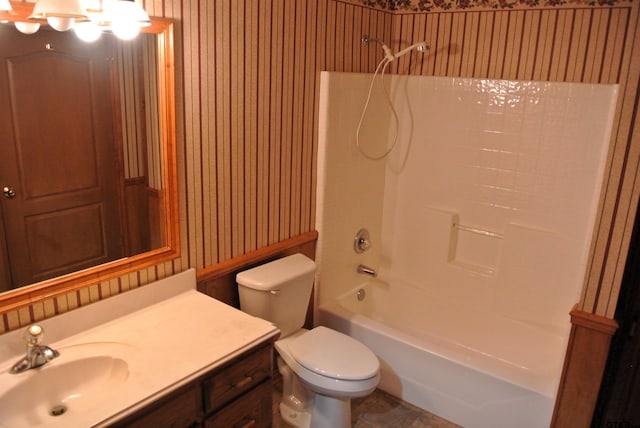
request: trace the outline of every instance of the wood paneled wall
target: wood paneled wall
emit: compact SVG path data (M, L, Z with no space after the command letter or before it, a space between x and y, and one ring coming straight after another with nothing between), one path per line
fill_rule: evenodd
M423 62L418 54L400 58L398 72L408 72L426 75L475 77L517 80L554 81L598 83L616 83L620 80L622 60L631 8L603 8L599 9L544 9L401 15L397 18L392 37L396 49L423 38L431 45L431 52Z
M385 40L394 50L419 40L427 40L432 47L427 55L413 53L394 63L395 72L425 75L620 83L625 104L636 91L627 83L638 15L636 2L617 7L542 8L522 10L481 10L398 15L338 0L147 0L142 2L150 15L175 19L178 160L182 258L88 288L65 301L57 298L5 315L0 327L8 330L192 267L203 269L314 229L317 134L317 106L320 71L372 72L383 55L378 44L362 45L361 38L365 34ZM608 182L609 189L616 189L628 174L626 158L612 154ZM620 144L626 147L631 121L621 104L619 116L626 125L618 130ZM604 234L617 216L611 210L599 219ZM598 264L607 258L596 253Z

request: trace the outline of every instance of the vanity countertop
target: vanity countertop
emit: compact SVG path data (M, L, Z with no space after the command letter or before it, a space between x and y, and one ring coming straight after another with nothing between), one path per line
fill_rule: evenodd
M10 399L11 385L6 385L7 380L18 382L30 376L37 376L39 370L47 370L65 362L65 353L70 359L80 356L107 355L125 360L128 366L128 377L118 388L116 394L102 395L99 403L83 404L81 411L75 411L72 398L66 414L51 419L45 426L106 426L132 413L261 343L276 338L280 331L270 323L249 315L199 292L195 288L195 273L192 269L183 273L38 323L44 330L44 343L62 354L41 368L29 370L16 376L8 374L9 367L24 355L23 329L0 336L0 376L5 384L0 386L0 401ZM0 427L10 426L0 421Z

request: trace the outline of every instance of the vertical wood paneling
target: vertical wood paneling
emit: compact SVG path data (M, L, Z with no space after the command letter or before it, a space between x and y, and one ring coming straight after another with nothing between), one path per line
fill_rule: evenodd
M582 71L585 65L585 61L584 58L587 50L588 42L588 37L585 35L588 34L590 22L591 14L589 11L581 10L575 11L574 28L574 34L581 35L573 39L572 37L572 41L567 64L567 71L565 80L569 82L577 82L581 81L583 75Z
M477 44L477 33L480 14L477 12L466 14L465 27L461 30L464 34L464 41L463 45L464 49L460 53L462 66L460 72L460 77L467 77L473 75L473 69L475 62L475 51Z
M451 43L448 52L450 58L446 74L450 76L455 75L460 75L460 70L462 65L461 60L461 55L456 55L456 53L464 50L464 30L466 19L466 14L452 14L451 35ZM423 28L424 20L421 20L421 24L418 28ZM425 34L423 30L421 34Z
M198 32L198 9L196 0L191 0L188 12L184 17L185 40L183 53L184 64L197 64L200 50ZM202 222L202 184L201 180L194 180L187 183L187 224L200 226ZM198 139L200 134L198 117L202 114L198 103L189 102L185 103L184 120L185 138L189 141L194 141ZM185 97L198 100L198 95L200 79L200 71L198 67L184 67L185 79L184 83ZM187 237L188 249L187 256L189 257L188 262L203 263L202 254L203 239L195 232L194 228L190 228ZM185 161L188 168L195 171L200 171L199 164L202 157L200 145L185 145Z
M247 178L245 182L245 217L244 221L245 235L245 249L258 248L258 212L258 157L258 78L259 38L259 11L257 2L251 2L247 7L243 20L249 24L244 47L246 64L245 68L247 75L246 79L248 88L246 92L247 101L244 113L246 120L245 126L247 127L246 138L245 157L248 161L245 174Z
M506 43L504 53L505 57L503 62L502 75L503 78L512 80L517 79L518 73L518 60L522 45L524 41L522 36L524 27L524 11L510 11L508 14L508 28L506 34Z
M628 41L629 9L600 8L596 9L546 9L512 10L454 13L408 14L397 16L387 42L396 50L421 40L426 40L431 46L429 55L401 57L395 70L400 73L467 77L599 83L615 83L619 81L622 54Z
M262 101L262 108L268 112L264 118L268 131L266 143L266 167L263 178L268 184L265 195L267 208L266 229L267 245L277 241L276 229L272 225L278 221L279 189L279 172L276 161L280 155L280 122L277 113L280 108L281 86L280 81L282 74L281 67L279 67L281 51L280 44L280 38L283 33L282 24L279 19L283 14L281 2L272 2L267 24L269 31L266 38L263 51L268 60L268 67L264 76L267 85L269 85L268 97Z
M230 101L230 138L229 142L230 150L229 156L231 179L229 190L231 202L231 230L235 232L231 233L231 247L228 252L233 257L243 253L244 249L245 221L244 215L245 209L245 189L244 185L245 173L244 164L245 160L243 148L246 143L244 132L244 122L246 118L244 114L244 90L247 83L244 78L244 58L245 52L244 39L246 30L244 19L244 2L229 2L229 42L227 46L230 58L230 80L231 88Z
M263 107L258 109L257 121L258 125L258 153L257 178L258 182L257 205L257 246L262 247L268 245L269 241L269 182L268 178L269 166L269 139L270 135L269 118L269 113L265 106L270 98L270 87L268 77L270 73L270 57L264 47L268 45L272 33L271 26L271 2L258 2L258 14L261 18L258 24L259 29L258 58L258 95L257 99L258 105Z
M571 39L572 19L571 11L564 10L560 10L555 23L555 27L551 41L554 44L553 51L549 66L548 80L557 81L562 81L564 77L561 66L567 62L562 60L567 57Z
M216 149L216 164L208 165L205 174L216 173L217 195L217 234L216 239L220 258L232 258L231 212L229 208L232 206L231 181L233 177L230 165L231 137L231 82L230 77L231 69L230 31L229 12L230 6L228 2L215 2L214 24L215 32L215 69L206 71L215 73L215 92L211 94L216 100L215 123L216 135L215 139L205 142L213 145ZM196 139L190 144L199 145L202 140ZM198 233L197 227L194 233Z
M550 60L554 47L554 35L557 23L556 21L557 15L557 10L543 10L540 14L540 21L538 35L538 39L535 56L532 79L538 81L548 80L550 65ZM541 30L545 28L545 32Z
M300 230L304 231L305 229L314 230L315 209L315 180L316 164L315 160L316 146L316 136L318 132L318 126L316 118L318 116L317 103L303 102L303 126L301 159L301 207ZM318 13L317 8L307 7L304 26L305 30L304 35L305 42L304 85L303 91L305 99L317 99L316 74L308 71L318 69L317 64L318 56L317 41L319 37L317 25Z
M218 213L216 201L218 200L218 178L216 174L210 172L202 178L203 186L203 224L201 231L204 241L204 264L212 263L218 258L219 252L217 241L206 240L206 236L216 236L218 228ZM201 82L201 89L203 93L215 94L216 80L215 74L205 71L216 68L216 25L202 26L207 22L214 22L215 12L214 4L203 4L201 11L201 25L204 29L201 39L202 47L200 51L200 65L203 70L203 78ZM207 112L201 119L201 128L202 138L208 141L214 141L217 132L216 121L216 97L212 95L207 97L201 97L202 110ZM215 144L202 144L202 171L205 171L204 165L217 165L217 152Z
M540 34L540 18L541 12L537 10L525 14L525 19L523 37L524 42L520 52L520 56L518 59L518 80L530 80L533 78L536 55L536 51L538 46L538 41Z

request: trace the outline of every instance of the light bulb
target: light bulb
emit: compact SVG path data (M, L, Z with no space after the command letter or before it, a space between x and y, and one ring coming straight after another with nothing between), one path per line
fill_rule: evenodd
M99 39L102 33L101 29L95 23L87 21L88 22L81 22L76 24L73 28L76 34L82 41L89 42L93 42Z
M49 16L47 19L48 24L54 29L62 32L67 31L73 27L75 22L74 18L65 17Z
M40 27L40 23L34 22L28 22L16 21L14 24L17 30L24 34L32 34L36 33L39 29Z
M140 29L150 25L150 20L148 14L138 5L132 1L122 0L113 0L104 2L104 10L101 16L91 19L97 19L100 25L107 26L112 30L115 35L121 39L128 40L135 38L140 33Z
M112 23L112 30L115 35L119 38L123 40L131 40L137 36L140 32L140 27L134 22L127 20L118 20Z

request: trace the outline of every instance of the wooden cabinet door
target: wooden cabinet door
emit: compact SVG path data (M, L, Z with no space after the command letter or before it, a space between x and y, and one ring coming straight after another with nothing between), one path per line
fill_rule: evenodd
M0 57L0 187L13 187L15 197L0 196L5 239L7 243L13 288L120 258L123 254L120 219L120 196L113 113L111 66L111 39L104 37L93 45L82 42L73 34L42 30L26 37L9 27L1 29Z

